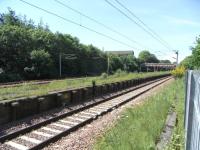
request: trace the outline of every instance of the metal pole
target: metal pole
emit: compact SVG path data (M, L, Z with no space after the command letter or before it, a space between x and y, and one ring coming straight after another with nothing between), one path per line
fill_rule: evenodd
M175 57L176 61L176 68L178 65L178 57L179 53L178 50L174 50L174 51L176 55L176 59Z
M107 61L107 73L109 76L109 69L110 61L109 56L108 54Z
M178 57L179 53L180 52L176 51L177 58L176 59L176 64L178 67Z
M59 53L59 73L61 78L62 74L62 67L61 69L62 63L61 65L62 60L61 53Z

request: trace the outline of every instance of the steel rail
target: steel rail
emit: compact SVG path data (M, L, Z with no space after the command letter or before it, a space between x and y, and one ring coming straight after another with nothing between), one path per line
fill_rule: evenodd
M130 88L117 93L117 94L110 96L102 97L102 100L95 102L84 107L79 108L63 114L55 117L30 126L14 132L6 134L6 135L0 137L0 142L2 143L9 140L16 138L19 135L27 133L30 131L35 130L43 126L47 125L51 123L59 120L66 117L93 107L97 106L97 105L108 101L115 98L131 92L133 91L149 85L160 81L163 80L165 80L155 85L147 90L140 93L130 98L123 101L118 104L116 104L100 114L97 115L102 115L110 111L115 107L118 107L140 95L148 91L152 88L157 86L170 79L169 77L163 77L159 79L155 79L146 83L144 83L135 87ZM90 122L96 118L90 118L74 126L69 129L67 129L64 131L48 139L43 141L30 149L36 149L41 148L64 135L75 130L80 127Z
M7 134L5 135L0 136L0 142L5 142L3 141L8 140L15 137L20 134L23 134L34 129L39 128L39 127L47 124L51 122L55 121L59 119L73 114L88 108L92 107L101 103L117 97L125 94L135 90L141 88L150 84L155 81L149 81L149 82L132 87L128 89L123 90L119 92L115 92L117 93L112 95L106 96L101 96L101 100L98 101L90 104L83 107L78 108L65 113L61 115L57 116L53 118L48 119L38 123L24 128ZM158 79L156 81L160 80L162 79Z

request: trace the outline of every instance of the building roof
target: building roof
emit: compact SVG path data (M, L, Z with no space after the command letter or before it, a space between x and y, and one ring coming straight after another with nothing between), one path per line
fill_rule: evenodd
M174 68L177 66L175 64L163 63L144 63L143 66L148 67L162 67L167 68L165 67L170 68Z
M110 54L123 55L134 55L134 51L132 50L123 50L125 51L121 50L119 51L105 51Z

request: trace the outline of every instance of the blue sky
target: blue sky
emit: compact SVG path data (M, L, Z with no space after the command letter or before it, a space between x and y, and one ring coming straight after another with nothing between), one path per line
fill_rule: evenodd
M194 46L196 37L200 34L200 0L167 0L163 1L159 0L118 0L121 2L136 14L142 20L165 40L174 50L179 50L180 54L179 60L181 60L185 57L191 54L190 46ZM134 49L136 57L140 51L146 48L153 53L160 59L169 59L173 61L172 56L176 56L169 50L158 42L129 20L114 9L103 0L59 0L62 2L103 23L117 31L122 33L145 46L146 47L141 47L93 22L57 3L53 0L24 0L26 1L53 12L59 15L100 32L101 32L130 45L138 49ZM89 31L64 21L56 17L26 5L18 0L0 0L0 13L6 12L8 7L16 11L17 14L24 15L34 20L36 24L42 19L44 23L47 23L53 32L57 31L70 34L79 38L81 43L88 44L92 44L104 50L131 50L132 48L123 45ZM109 0L115 4L113 0Z

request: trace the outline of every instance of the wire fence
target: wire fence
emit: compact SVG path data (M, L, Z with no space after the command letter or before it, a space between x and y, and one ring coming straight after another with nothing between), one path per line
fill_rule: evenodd
M195 71L189 70L191 71L187 71L186 78L186 87L185 106L185 134L185 141L186 139L185 145L185 149L188 150L200 150L200 71Z

